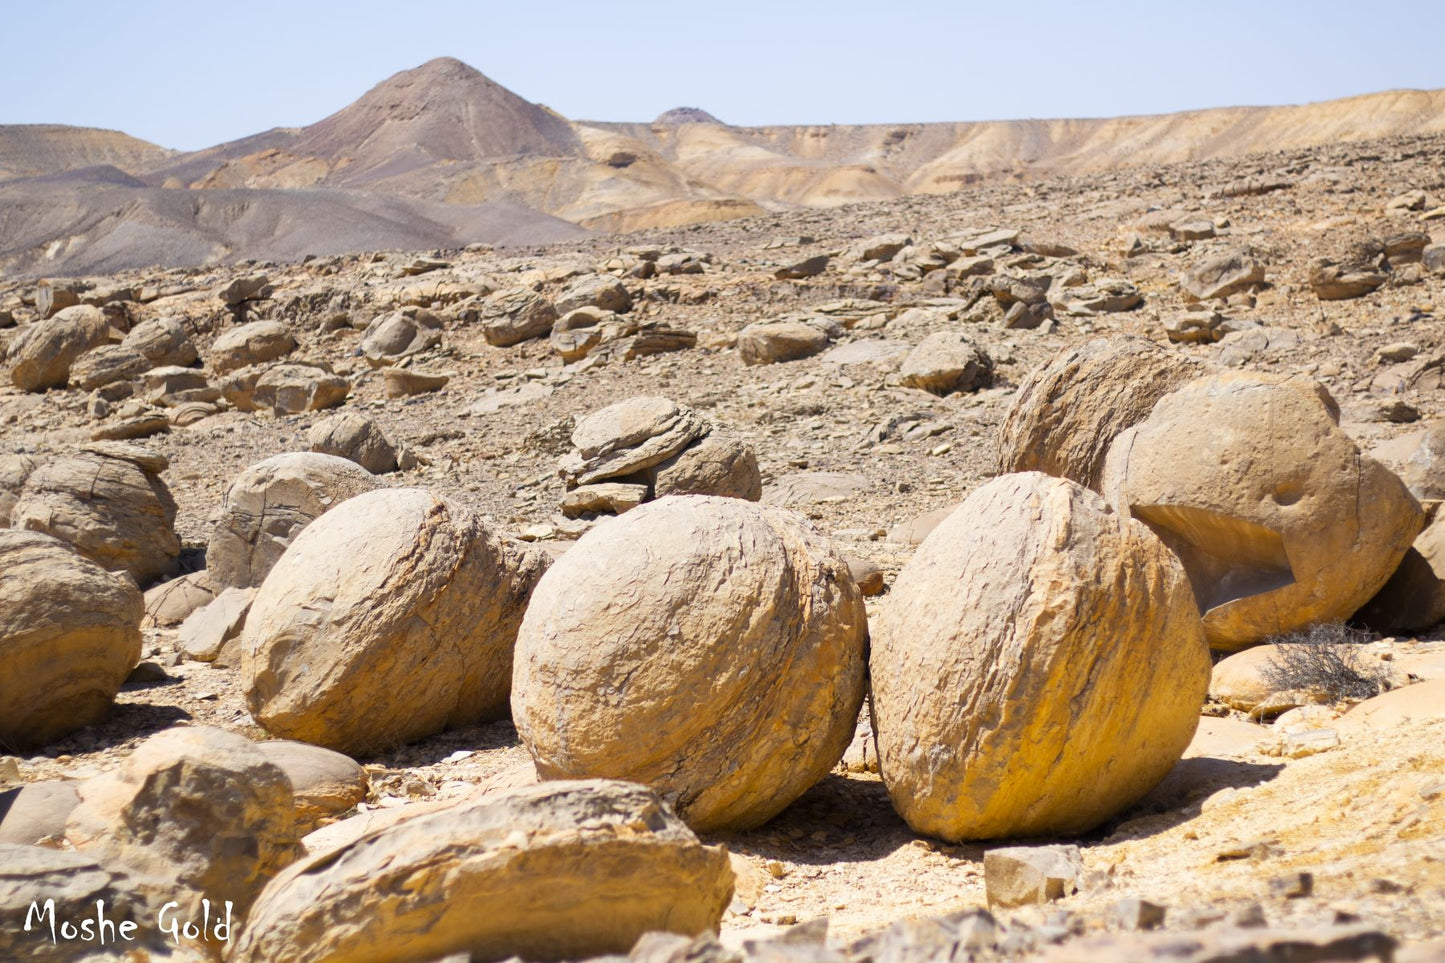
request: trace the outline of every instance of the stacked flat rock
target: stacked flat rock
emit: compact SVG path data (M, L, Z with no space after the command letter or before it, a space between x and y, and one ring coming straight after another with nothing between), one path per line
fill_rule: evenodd
M562 509L572 515L602 510L618 511L667 494L705 494L756 500L761 497L761 482L755 454L747 445L716 430L690 408L653 395L625 400L584 417L570 436L574 449L561 459L560 471L567 488Z
M48 533L66 541L110 571L127 571L142 587L171 572L181 549L174 527L177 506L160 474L170 464L164 456L139 446L118 442L95 442L85 446L74 455L49 460L31 472L11 510L11 527Z

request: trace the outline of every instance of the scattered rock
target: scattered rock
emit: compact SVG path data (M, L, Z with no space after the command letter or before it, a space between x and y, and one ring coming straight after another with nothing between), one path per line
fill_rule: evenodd
M316 367L296 364L278 364L265 369L247 368L231 374L222 384L222 391L227 401L241 411L269 411L277 417L309 411L325 410L344 403L351 390L351 385L346 379Z
M1331 263L1322 263L1313 267L1309 278L1310 286L1318 298L1323 301L1342 300L1360 297L1373 291L1383 285L1388 279L1387 273L1365 266L1350 266Z
M270 282L268 277L263 274L256 274L236 278L223 287L216 295L226 307L237 307L248 301L262 300L270 297L274 290L274 286Z
M319 821L346 812L366 800L368 781L365 769L347 756L321 747L288 740L271 740L254 744L259 753L284 773L292 786L298 833L305 834L315 828Z
M213 601L196 610L181 623L177 638L178 649L189 659L201 662L219 662L233 666L236 661L233 654L230 658L223 658L223 651L239 637L255 594L255 588L227 588L219 593Z
M209 367L220 375L249 366L263 364L283 357L294 351L297 346L296 340L285 325L275 321L256 321L231 329L220 336L213 345L209 353Z
M1078 847L1073 845L1010 847L987 850L984 854L984 870L987 899L990 907L1009 908L1055 901L1077 892L1084 869L1082 855Z
M571 436L573 450L561 459L560 472L569 488L605 480L625 480L628 476L664 462L707 433L710 427L691 409L661 397L645 396L625 400L592 413L579 421Z
M255 599L242 634L241 681L251 714L268 732L354 754L427 736L447 728L505 716L510 683L512 651L523 609L545 565L542 555L501 542L471 511L419 489L387 489L353 497L304 528L270 572Z
M565 316L578 308L591 307L620 314L628 312L632 305L632 299L626 287L618 279L605 275L593 275L576 280L558 299L555 308L558 315Z
M1180 282L1181 291L1187 300L1196 301L1223 299L1242 291L1246 291L1265 281L1264 267L1251 256L1241 251L1227 251L1209 256L1195 263L1181 275Z
M437 391L445 387L451 380L451 374L411 368L391 367L385 370L384 375L385 393L388 398L399 398Z
M65 825L70 813L80 803L76 782L65 780L43 780L0 791L0 844L29 846L46 845L54 846L64 838Z
M747 326L738 334L737 349L740 357L745 365L771 364L798 360L818 354L828 347L834 336L831 332L835 326L797 321L757 322Z
M195 610L207 604L215 598L217 590L208 572L202 571L188 574L159 584L146 591L144 595L145 613L141 624L141 628L169 628L179 625Z
M973 493L920 547L893 585L890 604L875 620L870 670L882 775L896 809L915 831L951 840L1038 836L1086 832L1141 798L1170 771L1193 736L1209 679L1209 655L1186 575L1172 553L1143 526L1111 512L1100 496L1066 480L1030 473L998 477Z
M374 367L392 366L402 359L438 346L443 336L441 321L429 311L419 308L404 308L376 317L366 329L361 346L362 353Z
M22 391L37 392L52 388L63 388L68 383L71 366L85 353L106 343L109 335L109 326L100 310L91 306L79 305L62 310L55 316L23 328L18 336L8 344L5 360L11 371L11 382Z
M837 550L796 515L731 499L685 496L654 501L583 537L540 581L518 636L512 708L518 731L544 779L599 777L625 779L654 787L695 829L750 829L773 817L836 764L851 740L863 695L866 618L861 594Z
M989 355L964 335L946 331L931 334L909 353L903 362L900 372L902 384L940 395L978 390L989 386L992 382L993 362Z
M373 419L361 413L348 411L324 418L316 422L308 433L307 438L311 451L348 459L374 475L387 474L399 470L399 454L397 448Z
M561 503L561 511L567 518L577 518L585 515L601 513L621 514L638 506L648 499L648 487L644 484L607 483L603 482L579 486L566 492Z
M774 272L774 276L780 280L811 278L822 274L828 266L830 258L827 254L819 254L792 263L779 268Z
M486 300L478 310L478 317L484 338L491 345L505 347L512 346L531 339L548 335L558 317L557 309L550 301L528 288L514 288L494 295Z
M141 322L129 331L121 343L122 347L135 351L149 360L152 366L178 366L185 367L195 364L199 359L198 352L183 324L176 319L162 317Z

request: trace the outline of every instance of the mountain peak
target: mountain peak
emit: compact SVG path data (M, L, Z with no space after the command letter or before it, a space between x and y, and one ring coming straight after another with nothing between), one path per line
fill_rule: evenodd
M703 123L723 125L723 122L708 112L696 107L677 107L666 111L658 116L652 123L657 126L674 126L693 123Z

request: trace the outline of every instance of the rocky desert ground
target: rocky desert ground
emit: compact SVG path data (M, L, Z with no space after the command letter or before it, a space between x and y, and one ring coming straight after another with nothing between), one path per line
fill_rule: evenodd
M1429 133L973 184L967 189L520 246L393 250L92 275L0 278L0 525L0 956L10 959L432 960L628 956L635 960L1445 960L1445 555L1433 517L1445 487L1445 284L1445 135ZM142 923L138 942L104 946L23 926L28 907L49 897L76 919L99 899ZM175 938L152 924L166 901L199 935ZM236 904L230 932L201 925L226 899Z

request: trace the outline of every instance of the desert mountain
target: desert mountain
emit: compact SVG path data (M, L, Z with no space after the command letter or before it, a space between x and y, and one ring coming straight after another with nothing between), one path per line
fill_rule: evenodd
M1087 174L1133 166L1217 159L1338 142L1445 131L1445 91L1392 91L1303 106L1225 108L1139 117L922 124L735 127L694 106L669 110L650 123L575 122L513 93L459 60L442 57L389 78L340 111L305 128L278 128L204 150L177 154L115 132L62 127L0 126L0 269L25 273L67 273L153 264L189 265L251 257L276 258L343 250L562 240L582 229L614 232L684 225L802 207L828 207L922 193L946 193L989 180ZM69 175L101 165L108 172Z

